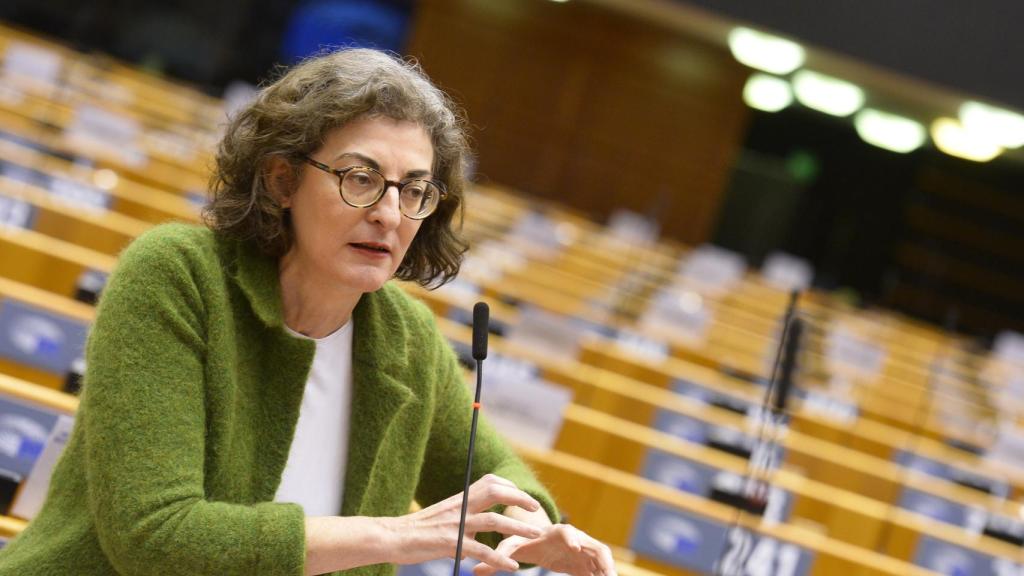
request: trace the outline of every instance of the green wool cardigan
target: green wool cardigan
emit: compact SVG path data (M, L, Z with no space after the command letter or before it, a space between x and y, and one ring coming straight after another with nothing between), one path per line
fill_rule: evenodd
M300 505L272 502L289 452L315 344L289 335L284 329L277 264L247 244L222 239L206 228L172 223L147 232L124 251L102 297L86 349L87 375L72 437L55 470L47 500L39 515L0 554L0 576L229 576L302 576L305 558L304 514ZM391 284L363 296L354 311L353 384L348 461L342 515L395 516L407 513L413 500L427 506L462 490L472 400L453 352L438 331L430 311ZM554 501L490 426L483 421L477 436L474 477L490 472L510 479L541 502L551 519L557 518ZM347 571L364 576L392 574L395 567L382 564Z

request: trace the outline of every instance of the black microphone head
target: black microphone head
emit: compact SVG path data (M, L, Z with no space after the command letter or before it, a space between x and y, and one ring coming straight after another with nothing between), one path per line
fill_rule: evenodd
M487 356L488 329L489 319L489 306L483 302L477 302L474 307L473 312L473 332L472 353L474 360L484 360Z

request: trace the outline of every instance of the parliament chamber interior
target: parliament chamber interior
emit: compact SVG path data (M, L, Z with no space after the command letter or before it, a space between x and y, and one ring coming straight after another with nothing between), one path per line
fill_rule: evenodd
M824 38L846 34L888 52L899 44L884 35L896 27L857 27L890 16L884 2L864 3L865 16L850 19L839 5L798 2L803 8L769 10L740 2L630 0L239 3L284 18L220 17L224 39L211 39L197 26L185 39L201 39L164 54L136 37L98 40L115 26L129 26L127 14L101 26L102 7L58 20L60 2L0 9L0 537L14 539L43 505L51 473L71 432L86 368L82 351L107 277L116 268L120 251L152 227L170 221L200 223L212 163L226 121L277 64L288 64L321 45L369 44L416 57L423 68L467 112L475 155L461 233L470 246L457 279L435 290L394 280L432 312L473 385L473 304L490 304L490 349L483 380L483 412L552 493L565 520L609 546L622 575L1024 575L1024 96L1014 102L986 85L929 77L933 70L895 69ZM170 34L216 8L184 7L174 18L155 8L139 29L156 36L162 13ZM1010 43L1004 55L1019 68L1021 41L963 23L958 29ZM452 568L451 560L401 567L399 574L439 576ZM957 2L920 17L971 20ZM252 62L245 61L245 36L276 25L270 37L252 41ZM376 36L372 14L391 15ZM815 18L832 28L802 34Z

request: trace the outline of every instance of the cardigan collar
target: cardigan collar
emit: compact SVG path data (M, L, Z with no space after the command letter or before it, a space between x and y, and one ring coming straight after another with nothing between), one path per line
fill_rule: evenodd
M276 260L263 254L250 242L236 241L231 243L234 252L233 266L230 272L248 299L254 312L263 323L270 327L283 327L283 309L280 289L278 265Z
M410 375L410 358L419 352L417 343L411 341L403 323L409 319L399 317L383 295L378 292L364 294L353 311L353 392L350 417L349 453L343 502L343 514L354 515L361 508L367 490L374 478L379 451L398 411L414 398L414 392L404 382ZM283 308L276 260L260 253L250 242L235 242L231 274L249 301L254 313L266 326L283 330Z

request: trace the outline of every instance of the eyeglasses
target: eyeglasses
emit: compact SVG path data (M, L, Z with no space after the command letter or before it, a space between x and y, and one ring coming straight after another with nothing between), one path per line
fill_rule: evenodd
M368 208L380 201L389 187L394 186L399 190L399 210L406 217L417 220L424 219L434 212L441 201L447 197L447 191L442 183L431 180L413 178L395 182L388 180L376 169L364 166L353 166L338 170L333 169L327 165L307 157L303 157L308 163L319 169L339 177L339 192L346 204L358 208Z

